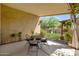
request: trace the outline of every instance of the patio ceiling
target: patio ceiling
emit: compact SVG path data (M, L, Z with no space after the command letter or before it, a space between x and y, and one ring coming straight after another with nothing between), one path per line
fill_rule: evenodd
M71 11L69 10L70 8L69 4L65 3L10 3L8 4L3 4L13 8L18 9L22 11L24 11L38 16L44 16L53 15L62 14L69 13Z

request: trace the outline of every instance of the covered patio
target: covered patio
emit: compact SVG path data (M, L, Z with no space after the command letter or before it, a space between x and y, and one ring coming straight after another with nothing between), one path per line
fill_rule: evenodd
M18 55L27 56L26 52L27 53L28 44L23 40L26 39L25 35L28 34L31 36L33 32L35 34L40 34L40 22L39 18L43 16L50 16L62 14L71 14L71 18L73 21L72 23L76 25L76 19L72 12L76 12L74 10L74 4L62 3L38 3L39 4L35 3L36 4L32 3L27 4L29 3L24 4L26 3L21 4L23 3L9 3L4 4L0 4L0 25L1 23L0 30L0 39L1 37L0 42L0 55L16 55L14 56ZM72 45L73 49L64 44L54 41L52 41L48 40L47 42L48 44L44 46L43 47L44 51L40 49L39 48L38 56L51 56L56 55L56 53L55 55L56 51L62 50L63 51L67 51L67 53L71 52L69 53L72 54L73 57L75 54L75 50L76 49L79 49L79 38L77 34L79 28L74 26L73 28L74 28L73 34ZM33 56L35 53L35 52L31 55ZM78 6L79 6L79 4L75 4ZM19 34L20 32L21 36L17 34ZM76 28L77 30L77 31L75 30ZM70 53L72 52L73 50L73 53ZM60 55L61 54L57 55L60 56ZM73 48L75 48L74 50ZM35 48L34 49L35 51ZM69 52L68 51L69 49Z
M53 41L49 40L47 42L48 44L47 45L43 45L42 48L43 49L38 49L38 56L77 56L74 54L78 52L75 51L75 49L73 49L64 44L62 44L52 40ZM36 52L37 54L36 49L34 46L29 53L30 54L27 54L28 50L28 43L25 42L27 41L21 41L19 42L9 44L3 45L0 47L0 55L3 56L36 56ZM61 52L61 53L60 54L60 52ZM79 54L77 54L77 55L78 55Z

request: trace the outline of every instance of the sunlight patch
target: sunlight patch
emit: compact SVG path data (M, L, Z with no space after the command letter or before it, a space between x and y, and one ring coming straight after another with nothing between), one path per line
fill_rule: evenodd
M57 49L53 54L52 52L51 56L74 56L75 54L75 49L67 49L61 48L63 49Z
M49 41L47 41L48 45L62 45L60 44L55 42Z

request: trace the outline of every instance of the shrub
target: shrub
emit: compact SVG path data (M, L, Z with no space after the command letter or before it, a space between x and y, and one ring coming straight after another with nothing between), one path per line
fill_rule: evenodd
M60 34L55 33L53 34L48 34L48 38L53 39L59 39L60 38Z
M49 33L43 29L41 29L41 35L44 36L48 37L50 39L59 39L60 38L60 34L56 33L50 34L52 33Z
M65 40L69 42L73 41L72 40L72 34L68 32L67 31L64 35Z
M47 36L48 33L46 33L48 32L43 29L41 29L41 33L39 33L43 36Z

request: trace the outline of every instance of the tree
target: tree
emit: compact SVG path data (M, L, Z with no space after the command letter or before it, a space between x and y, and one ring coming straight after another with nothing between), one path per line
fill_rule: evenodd
M46 28L48 27L48 19L44 19L42 20L41 21L41 28L45 29Z
M57 29L60 24L60 22L58 21L59 20L53 17L51 17L48 22L48 27L52 29L53 30L53 34L56 27Z
M60 23L57 18L53 17L49 17L45 19L42 19L41 26L41 27L45 29L46 28L51 28L49 29L53 30L54 33L54 29L58 27L60 24Z

